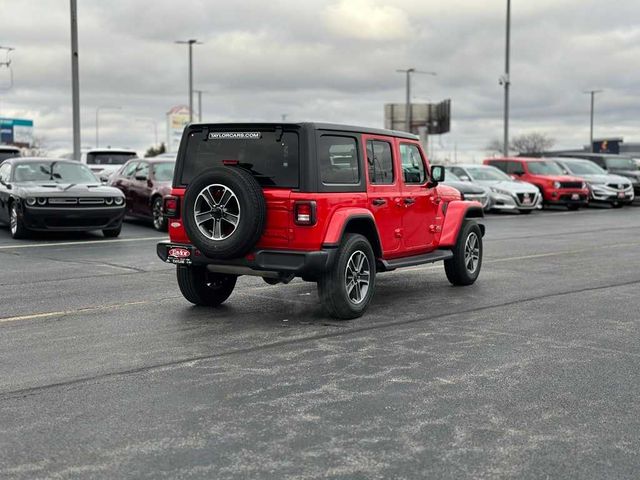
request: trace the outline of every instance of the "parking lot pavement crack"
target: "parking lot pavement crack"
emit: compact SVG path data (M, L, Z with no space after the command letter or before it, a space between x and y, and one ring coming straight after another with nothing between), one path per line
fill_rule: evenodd
M489 305L436 315L428 317L424 316L407 320L400 320L385 322L344 330L333 331L326 333L273 342L265 344L225 351L213 354L196 356L128 369L102 373L39 386L0 392L0 401L9 400L15 398L36 395L51 389L80 386L89 383L97 383L114 378L129 376L170 368L179 368L192 365L196 362L211 360L237 355L247 354L325 339L351 335L394 327L444 319L461 315L488 311L498 308L503 308L529 302L564 296L636 285L640 284L640 279L612 284L591 286L573 290L556 292ZM635 353L610 350L616 353L637 356ZM590 348L595 349L600 347L576 345L575 348Z

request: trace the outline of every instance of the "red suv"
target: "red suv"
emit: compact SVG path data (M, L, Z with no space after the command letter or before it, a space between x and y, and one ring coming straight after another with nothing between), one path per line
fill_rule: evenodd
M320 300L331 317L343 319L355 318L363 314L373 295L377 273L444 260L446 276L453 285L473 284L481 271L483 227L473 220L484 215L479 202L464 201L455 189L439 184L444 178L444 168L429 167L417 136L400 132L327 124L301 123L296 124L192 124L185 129L179 150L173 181L172 194L164 199L164 210L169 222L170 241L158 243L157 252L162 260L177 265L178 285L185 298L194 304L216 306L230 297L239 275L261 276L268 284L287 283L296 276L308 281L317 282Z
M563 205L572 211L587 205L589 196L588 186L582 178L566 175L556 163L550 160L539 158L516 157L514 158L497 158L485 159L483 163L497 168L517 179L528 182L536 186L541 191L543 198L543 203L549 205Z

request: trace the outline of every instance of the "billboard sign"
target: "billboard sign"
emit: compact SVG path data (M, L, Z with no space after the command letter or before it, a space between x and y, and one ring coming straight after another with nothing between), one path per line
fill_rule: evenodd
M620 154L620 147L624 140L620 138L612 138L610 139L602 139L594 140L592 146L592 152L596 153L611 154Z
M21 147L27 147L31 146L33 139L33 120L8 118L0 117L0 144L4 144L13 145Z
M182 105L172 107L167 113L167 152L177 152L179 146L183 131L189 122L190 118L188 106L183 105Z
M421 130L428 134L440 134L450 132L451 100L448 99L436 104L411 104L411 129L406 128L406 104L385 104L385 128L393 130L408 131L415 134L419 134Z

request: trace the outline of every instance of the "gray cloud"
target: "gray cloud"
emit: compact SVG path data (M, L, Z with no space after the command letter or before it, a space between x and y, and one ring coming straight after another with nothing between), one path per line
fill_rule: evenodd
M489 139L501 136L502 92L497 81L504 68L504 1L455 0L444 2L414 0L296 0L222 2L201 0L178 3L173 1L80 0L79 11L80 57L83 145L94 144L96 106L119 105L123 110L101 112L101 137L105 143L130 146L142 150L153 142L152 126L139 118L154 118L164 132L164 113L173 105L187 102L187 47L173 44L175 39L198 38L205 43L194 48L195 85L204 91L204 118L211 121L276 120L285 112L290 120L320 120L382 126L382 104L404 100L404 78L394 70L410 66L439 72L437 77L414 76L414 101L453 99L453 132L436 140L436 153L457 149L475 157ZM627 141L640 140L636 134L640 112L640 84L635 63L640 56L640 12L635 1L619 1L614 5L594 0L513 2L512 65L512 132L541 131L553 135L564 148L583 144L588 134L588 98L581 91L592 87L605 88L597 103L597 135L624 135ZM52 150L71 148L70 69L68 1L19 2L3 0L0 21L1 43L17 47L12 55L15 78L15 88L0 94L0 114L34 118L38 135L43 136Z

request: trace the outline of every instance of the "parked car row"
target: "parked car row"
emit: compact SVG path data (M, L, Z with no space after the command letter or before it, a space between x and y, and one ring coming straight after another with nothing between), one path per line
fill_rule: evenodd
M640 190L640 171L634 170L635 162L631 159L627 159L612 155L595 155L585 154L579 158L566 156L533 158L525 157L504 157L485 159L482 164L454 165L444 167L449 175L454 174L454 181L462 181L465 189L472 185L489 188L489 201L484 206L485 210L517 210L523 213L529 213L533 210L552 205L566 206L569 210L575 210L592 203L603 203L618 207L632 203Z
M96 150L85 153L82 160L20 157L20 150L10 152L7 148L5 158L0 159L0 223L8 224L12 238L23 238L36 231L90 231L101 230L106 237L117 237L120 233L123 219L126 215L149 219L156 230L166 230L166 221L162 211L163 197L169 194L175 162L175 154L139 159L133 151L111 150L109 154L104 150Z

